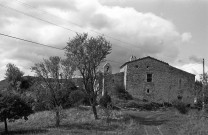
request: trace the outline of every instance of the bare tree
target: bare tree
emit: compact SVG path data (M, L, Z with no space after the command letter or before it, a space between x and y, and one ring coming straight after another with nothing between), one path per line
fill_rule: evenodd
M43 62L39 63L37 63L31 68L45 85L47 90L47 101L51 109L55 110L56 116L56 126L59 126L60 122L60 111L62 107L61 100L61 94L63 91L63 87L71 77L74 71L73 65L72 67L69 60L61 60L61 58L57 56L53 57L48 58L50 59L44 59Z
M66 47L65 49L67 58L73 61L75 66L81 74L83 81L84 87L90 102L94 115L95 119L99 119L98 118L96 107L96 103L97 93L95 89L96 81L98 74L98 68L101 63L105 61L106 56L111 53L111 47L112 49L110 42L106 41L105 37L99 36L95 38L93 37L88 38L88 34L84 33L85 34L78 34L72 39L68 42Z

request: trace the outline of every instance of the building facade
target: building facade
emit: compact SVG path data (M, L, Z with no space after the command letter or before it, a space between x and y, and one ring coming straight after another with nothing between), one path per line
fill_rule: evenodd
M111 71L111 66L109 71L105 69L110 65L106 64L104 67L104 90L110 93L114 90L117 85L121 85L125 87L125 90L129 92L134 98L145 99L149 101L160 102L158 103L166 102L170 102L176 99L180 99L185 102L193 104L194 100L194 91L195 75L176 68L162 61L161 61L149 56L144 58L136 59L136 57L131 57L129 61L123 64L120 68L120 73L112 74Z

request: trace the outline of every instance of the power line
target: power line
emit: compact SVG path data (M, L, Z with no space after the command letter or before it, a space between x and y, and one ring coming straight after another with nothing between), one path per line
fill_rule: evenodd
M15 39L16 39L27 42L42 46L47 47L54 49L61 50L63 51L64 49L63 48L59 48L44 44L33 41L32 41L25 39L13 36L1 33L0 34L0 35ZM119 64L124 64L122 63L117 61L106 59L108 61ZM190 65L185 68L188 68L195 67L192 65Z
M59 48L48 45L47 45L40 43L36 42L21 38L12 36L6 34L0 33L0 35L15 39L21 40L26 42L33 43L33 44L42 46L47 47L54 49L61 50L63 51L64 49ZM123 64L123 63L112 60L106 59L106 61L108 61L119 64ZM190 67L189 65L188 67Z
M71 29L57 24L46 20L42 19L26 13L10 7L6 6L2 4L0 4L0 6L4 7L5 8L13 10L17 12L33 18L44 22L47 23L48 23L55 26L62 28L75 33L80 33L81 35L81 33ZM101 35L105 37L108 37L115 40L126 44L133 45L134 45L134 48L139 49L139 47L135 47L135 45L131 43L127 42L125 42L123 41L108 35L104 35L103 33L100 33L96 31L92 30L89 31L94 31L92 32L99 34L97 35ZM34 6L31 5L18 0L15 0L18 2L23 4L21 5L26 5L27 7L31 7L37 10ZM72 24L80 27L83 27L79 25L68 20L66 21ZM46 13L50 15L52 15L56 17L60 18L60 17L49 13L45 11L39 10L40 11ZM117 46L127 48L129 49L129 47L121 46L117 45ZM165 56L164 57L170 58L172 57ZM66 20L66 19L61 18L61 19ZM116 45L115 43L114 45Z
M60 48L59 48L48 45L47 45L40 43L32 41L25 39L17 37L11 36L6 34L0 33L0 35L12 38L20 40L27 42L28 42L42 46L48 47L51 48L61 50L65 50Z
M39 10L35 7L25 2L18 0L16 0L17 2L30 8L32 8L38 11L42 11L40 12L45 13L51 15L55 17L57 17L68 22L69 23L77 26L81 28L82 28L82 26L69 20L70 19L64 19L56 15L50 13L44 10L40 10L39 8ZM136 46L136 45L129 42L123 41L112 36L102 33L99 32L94 30L90 29L90 31L97 34L97 35L101 35L102 36L107 37L120 42L123 43Z
M59 27L72 32L82 34L82 33L76 31L71 29L57 24L43 19L39 18L29 14L27 14L23 12L13 8L6 6L2 4L0 4L0 6L14 11L22 14L30 17L36 19L40 21L42 21L46 23L48 23L55 26ZM125 48L129 49L129 47L122 46L114 44L114 45ZM103 35L102 35L102 36L106 37Z
M81 33L76 31L63 26L57 24L43 19L36 17L31 15L18 10L4 5L2 4L0 4L0 6L4 7L5 8L13 10L17 12L25 15L38 20L42 21L46 23L48 23L55 26L65 29L72 32L81 34Z
M47 45L40 43L25 39L13 36L1 33L0 34L0 35L11 38L16 39L27 42L32 43L36 45L38 45L51 48L53 49L62 50L62 51L65 49L55 47L48 45ZM105 60L110 61L116 63L122 64L122 63L112 60L107 59Z

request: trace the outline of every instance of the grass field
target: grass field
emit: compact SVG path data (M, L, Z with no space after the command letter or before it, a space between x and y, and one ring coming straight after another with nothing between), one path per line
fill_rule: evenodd
M84 107L79 107L66 110L63 110L62 115L61 126L55 128L54 113L50 111L39 112L29 116L29 120L25 121L23 120L19 120L15 122L9 122L8 127L11 134L44 135L69 135L73 134L78 135L83 135L81 134L90 135L108 135L106 134L115 135L117 134L122 135L129 135L127 134L136 135L178 135L176 134L185 135L195 135L196 134L203 135L208 133L208 120L204 119L203 120L196 117L198 113L193 112L188 115L182 115L178 113L174 110L149 112L145 111L130 111L126 110L120 111L111 111L109 120L106 118L106 114L103 110L98 108L98 111L100 118L99 120L95 120L91 111L90 108ZM4 134L3 132L4 128L4 124L0 122L0 134Z

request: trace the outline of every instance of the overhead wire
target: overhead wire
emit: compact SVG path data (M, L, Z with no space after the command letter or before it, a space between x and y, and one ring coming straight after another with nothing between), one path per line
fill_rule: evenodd
M6 6L0 3L0 6L14 11L30 17L46 23L62 28L69 31L73 32L77 34L78 32L78 34L82 34L82 33L67 27L62 26L47 20L37 17L34 16L29 14L16 9L8 6ZM111 37L113 36L106 35L102 33L97 32L93 30L90 30L95 32L93 33L98 33L96 34L101 36L110 38L123 43L125 44L129 44L129 43L121 41L121 40ZM125 48L130 49L129 47L122 46L115 44L114 45ZM49 13L47 14L49 14L53 16L55 16L61 19L66 20L66 19L61 18L55 15L53 15ZM81 27L80 25L70 22L70 23L75 25ZM30 5L27 4L23 4L28 6ZM44 11L40 10L43 12L48 13L45 11ZM22 1L21 3L23 3ZM30 7L32 7L31 5ZM132 43L131 45L133 45ZM137 49L139 49L138 47Z
M16 39L27 42L32 43L36 45L47 47L54 49L61 50L63 51L64 49L63 48L59 48L52 46L40 43L36 42L21 38L9 35L1 33L0 34L0 35L11 38ZM108 61L119 64L123 64L123 63L112 60L106 59L106 61ZM187 67L192 67L194 66L190 66L190 65ZM199 75L201 74L197 74L195 75Z
M59 50L63 50L65 49L55 47L53 46L47 45L33 41L32 41L25 39L13 36L1 33L0 34L0 35L12 38L20 40L27 42L28 42L42 46L51 48Z
M39 18L34 16L21 11L10 7L4 5L0 3L0 6L5 8L13 10L17 12L25 15L38 20L42 21L46 23L48 23L55 26L59 27L72 32L81 34L81 33L71 29L57 24L43 19Z
M4 5L0 3L0 7L1 6L5 8L10 9L17 12L33 18L50 24L67 30L72 32L81 34L81 33L67 27L62 26L52 22L45 20L41 18L37 17L34 16L18 10ZM8 37L14 38L32 43L45 46L56 49L60 50L64 50L64 48L59 48L47 45L46 45L32 41L31 41L24 39L16 37L11 36L4 34L0 34ZM134 48L140 49L137 47L135 47L135 45L131 43L127 42L121 40L105 34L97 32L98 31L91 30L89 31L94 31L92 32L99 34L97 35L102 35L102 36L110 38L123 43L131 45L134 45ZM31 5L21 1L20 0L16 0L17 2L22 3L22 4L28 6L26 7L31 7L35 9L36 9L35 7ZM38 11L44 12L53 16L60 18L60 17L49 13L45 11L40 10ZM81 27L81 26L68 20L66 21L68 22L79 27ZM121 63L120 64L122 63L111 60L107 60L109 61L117 63ZM129 48L129 47L119 46L122 47L130 49ZM173 57L163 56L166 57L171 58ZM66 20L66 19L61 18L61 19Z
M62 18L56 15L50 13L44 10L37 9L37 8L32 5L29 4L25 2L18 0L14 0L21 4L26 6L30 8L32 8L43 13L50 15L63 20L67 22L68 23L75 25L81 28L84 27L76 23L71 21L72 20ZM135 44L125 41L121 40L110 35L99 32L92 29L90 29L90 31L98 35L110 38L119 42L127 44L137 46Z
M15 39L27 42L32 43L36 45L47 47L54 49L61 50L62 50L62 51L66 49L60 48L59 48L52 46L44 44L29 40L21 38L15 36L7 35L9 34L0 33L1 36L3 36ZM122 63L112 60L106 59L108 61L116 63L122 64Z

